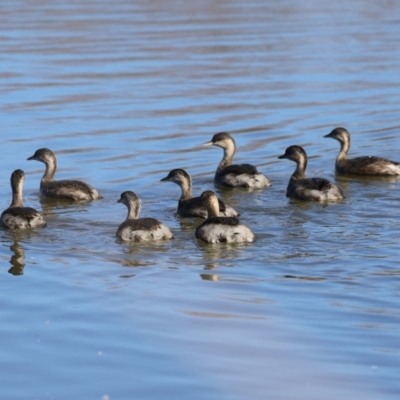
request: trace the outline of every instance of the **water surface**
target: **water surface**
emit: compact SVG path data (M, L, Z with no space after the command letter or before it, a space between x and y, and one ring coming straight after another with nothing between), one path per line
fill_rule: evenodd
M25 170L24 204L42 210L48 222L47 229L25 232L0 231L1 287L0 293L1 397L7 399L219 399L398 399L400 388L399 290L400 286L398 209L400 182L396 179L372 180L335 177L334 163L339 143L321 138L335 127L344 125L352 134L352 156L374 154L399 160L400 56L398 49L400 4L393 1L339 1L330 5L312 1L258 1L180 2L32 1L4 1L0 7L2 154L0 165L0 202L3 210L10 202L9 176L17 167ZM253 229L258 240L249 245L203 245L193 237L198 220L179 218L175 213L180 188L171 183L158 182L173 168L185 168L193 176L195 195L213 187L213 174L222 155L221 149L201 147L218 131L230 131L238 146L236 162L251 162L270 177L274 186L262 191L214 190L240 211L242 221ZM347 199L331 205L293 202L285 198L286 185L295 165L289 161L276 159L291 144L303 145L309 156L308 176L324 176L339 183ZM41 200L37 191L44 164L25 160L41 147L51 148L58 156L58 179L79 178L96 187L105 198L88 204L70 204ZM115 232L127 211L117 200L124 190L134 190L142 200L142 215L159 218L175 232L174 241L137 246L115 242Z

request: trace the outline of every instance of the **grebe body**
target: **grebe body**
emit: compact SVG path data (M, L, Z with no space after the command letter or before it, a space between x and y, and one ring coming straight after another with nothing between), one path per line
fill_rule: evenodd
M101 198L100 194L96 190L86 183L76 180L61 180L57 181L53 179L57 168L57 161L53 152L47 148L37 149L34 155L28 158L28 160L35 160L45 163L46 169L41 181L40 186L40 192L42 196L50 198L63 198L78 201L89 201Z
M197 227L195 234L197 239L200 239L208 243L217 243L222 242L233 243L254 242L254 234L248 227L240 223L238 217L219 217L219 209L218 200L213 191L206 191L201 194L201 199L208 211L208 217L202 224Z
M347 155L350 148L350 133L344 128L339 127L332 130L329 134L324 136L326 138L332 138L339 141L341 148L336 160L335 169L338 174L347 175L378 176L396 176L400 175L400 163L383 158L374 156L365 156L348 159Z
M23 206L22 191L25 175L22 170L18 169L13 172L10 179L12 191L12 201L10 207L2 212L0 220L3 227L11 229L22 229L43 227L46 226L46 222L43 216L38 211L33 208Z
M338 186L324 178L306 178L305 172L308 160L306 153L302 147L294 145L287 148L285 153L277 158L282 159L286 158L295 162L297 166L295 171L290 178L286 193L287 197L300 200L310 200L317 201L338 200L344 198L342 191Z
M211 141L204 144L208 146L212 145L223 148L224 154L222 159L217 169L214 179L215 184L227 187L258 188L265 188L271 186L271 183L268 177L261 173L260 174L255 166L248 164L232 164L234 155L236 150L236 144L230 133L222 132L214 135Z
M173 182L180 186L181 190L181 196L178 202L178 206L177 213L183 217L194 217L207 218L208 214L207 210L200 197L192 197L192 181L190 176L184 169L174 169L164 178L160 180ZM238 216L238 212L231 206L218 199L219 205L219 216Z
M124 241L133 241L137 242L152 241L172 239L173 235L168 227L156 219L152 218L138 218L141 206L141 201L135 193L130 191L127 191L122 193L118 202L126 205L128 209L128 214L126 219L118 228L116 235L118 238Z

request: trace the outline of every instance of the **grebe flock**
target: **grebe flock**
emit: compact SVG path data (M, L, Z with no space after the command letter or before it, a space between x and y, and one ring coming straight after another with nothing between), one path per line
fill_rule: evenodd
M183 217L192 217L206 219L195 229L195 237L207 243L216 243L223 242L230 243L253 242L255 237L250 228L239 222L238 213L234 208L217 197L213 191L207 189L198 197L192 197L192 178L183 168L172 169L161 181L175 182L181 189L181 196L178 202L177 214ZM223 158L219 164L214 177L214 185L229 188L240 188L259 189L271 187L271 180L254 166L249 164L233 164L233 159L236 149L236 144L230 133L222 132L213 136L212 140L204 144L220 147L224 150ZM285 158L296 162L296 168L289 181L286 192L287 197L298 200L323 202L332 201L339 201L344 198L343 192L337 185L323 178L307 178L305 174L308 161L307 154L301 146L294 145L287 148L284 154L277 158L281 159ZM57 159L53 152L46 148L40 148L27 160L36 160L45 163L45 171L40 183L40 195L45 198L57 198L77 202L86 202L103 198L99 192L86 183L76 180L55 180L54 176L57 168ZM336 173L342 175L353 175L370 177L383 176L400 176L400 163L373 156L366 156L348 159L347 154L350 147L350 133L344 128L338 127L323 137L336 139L340 144L340 151L337 157L335 167ZM116 237L123 242L140 242L173 239L173 234L166 225L154 218L138 218L141 207L141 200L133 191L124 191L117 202L125 204L128 209L127 219L120 224L116 232ZM11 176L12 201L9 207L2 212L0 219L1 226L6 229L25 229L45 227L47 224L42 214L33 208L23 206L22 189L25 178L24 172L19 169L13 172Z

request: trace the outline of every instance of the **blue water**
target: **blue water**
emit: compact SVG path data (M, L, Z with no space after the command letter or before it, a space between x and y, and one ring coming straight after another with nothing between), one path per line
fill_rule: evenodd
M0 100L2 152L0 159L0 204L4 210L11 202L9 179L13 169L25 170L24 203L45 213L48 228L31 232L0 231L0 369L0 398L5 399L233 399L398 399L400 394L399 276L399 180L342 179L334 175L334 163L339 143L321 138L337 126L345 126L352 135L351 156L374 154L400 161L398 153L400 132L400 54L398 49L400 4L396 2L338 1L334 3L281 1L158 2L102 1L77 2L4 1L0 7ZM159 182L172 168L185 168L192 175L194 195L211 188L240 211L242 221L253 229L257 240L252 244L207 246L193 237L198 220L181 218L175 213L180 190L175 184ZM213 187L213 175L222 155L221 149L201 147L219 131L229 131L237 142L236 162L251 162L272 179L273 187L262 191L222 190ZM309 155L308 176L323 176L341 185L347 199L330 205L291 202L284 194L294 163L276 159L292 144L302 145ZM88 182L101 192L104 199L87 204L56 203L40 200L38 190L44 164L25 160L41 147L53 149L58 159L57 179L74 178ZM115 231L126 215L126 208L116 202L124 190L134 190L142 200L142 215L160 219L174 231L174 241L134 246L115 242Z

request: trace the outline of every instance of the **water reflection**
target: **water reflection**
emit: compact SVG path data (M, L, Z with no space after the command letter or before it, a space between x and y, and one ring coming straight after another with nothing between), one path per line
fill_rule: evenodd
M304 280L311 281L322 281L326 279L321 277L304 276L286 275L284 275L283 278L294 279Z
M115 238L115 242L118 246L117 253L106 259L109 261L120 265L127 268L149 267L158 265L161 259L165 259L169 260L166 255L170 249L171 244L165 241L153 242L125 242Z
M4 125L2 169L15 169L36 148L48 146L59 153L76 152L64 157L60 177L71 174L101 187L105 199L89 205L39 198L38 191L43 169L26 163L33 181L26 184L33 206L40 204L49 223L43 232L16 235L0 231L1 259L5 260L2 315L3 398L29 398L62 397L69 383L86 373L89 377L76 391L84 398L102 397L123 398L126 393L145 393L150 400L171 392L171 397L201 399L262 398L268 392L285 399L343 398L394 399L399 392L398 359L376 356L370 348L395 348L399 335L354 328L378 323L398 327L398 316L363 312L353 306L398 309L398 227L396 226L399 180L335 177L333 164L338 148L321 137L337 121L366 134L357 134L357 153L391 154L398 143L399 90L396 82L398 58L394 57L400 26L396 21L400 2L333 2L297 1L145 2L93 0L82 2L5 2L0 25L4 69L0 80L7 95L0 98ZM201 219L183 219L175 215L179 189L157 183L167 172L179 166L191 171L194 195L210 188L241 213L241 221L256 231L256 242L245 245L209 245L195 240L194 232ZM301 143L314 155L309 176L330 174L345 191L346 200L337 205L290 201L284 197L291 168L275 158L292 143ZM199 146L219 130L228 130L238 137L237 163L251 162L271 178L273 185L268 191L214 188L213 177L222 154ZM177 236L170 244L115 244L115 231L126 215L115 202L128 184L148 200L148 214L166 223ZM177 314L176 309L242 316L277 315L270 325L244 319L215 318L201 322ZM5 272L23 274L25 262L31 264L31 251L39 268L18 280ZM41 329L43 318L57 317L57 324ZM8 190L0 191L2 204L9 204ZM372 376L367 365L385 366ZM24 285L25 296L8 296ZM275 306L263 307L267 292ZM121 290L104 291L111 284ZM100 359L92 356L108 348ZM132 372L139 376L132 388ZM162 367L169 372L159 380ZM156 379L159 390L149 388ZM24 375L25 386L17 380ZM38 345L35 336L45 339Z
M201 280L219 282L223 282L228 283L226 282L235 283L259 283L263 281L260 279L248 277L244 277L238 276L239 277L231 276L224 276L223 274L217 275L219 274L209 274L202 273L200 276Z
M146 267L150 266L155 265L155 262L147 262L143 260L137 259L128 259L124 258L124 259L113 258L109 258L108 261L113 262L119 264L124 267Z
M40 197L40 201L44 215L47 216L59 214L55 210L63 209L67 212L73 211L73 212L85 210L88 206L88 202L79 202L68 199L52 198L48 198Z
M36 230L26 229L28 230L4 230L4 235L2 239L9 243L13 243L9 247L11 255L9 262L11 264L11 268L8 271L10 274L18 276L24 274L24 268L26 264L25 259L25 250L22 243L25 242L31 242L32 240L38 233Z
M163 240L143 242L128 241L124 241L116 237L115 243L122 245L124 250L123 249L124 254L135 255L142 254L140 255L147 254L155 254L160 253L162 254L170 248L170 242Z
M26 264L25 261L25 253L23 248L18 241L15 241L13 245L10 246L10 249L13 254L12 255L10 261L9 261L12 266L8 271L10 274L15 275L23 275L23 271Z
M213 270L217 269L218 265L217 263L206 263L204 267L205 270Z
M180 216L176 213L176 217L179 223L179 229L183 232L189 233L193 235L194 238L196 228L205 220L201 218L184 218Z
M217 281L222 280L219 274L213 273L221 267L237 267L243 257L242 252L253 244L246 243L238 245L238 244L219 243L214 245L207 244L199 240L198 243L199 247L202 251L203 261L203 269L207 272L200 273L200 277L202 280Z
M202 280L213 281L217 281L219 280L219 276L215 274L200 274L200 276Z
M398 184L400 177L373 177L371 180L369 177L357 176L341 176L337 175L336 180L345 193L346 197L345 201L352 201L357 193L364 192L363 196L372 199L386 197L390 195L390 191L397 190Z
M345 184L346 183L357 182L362 183L366 185L373 185L380 181L381 182L399 182L400 180L400 176L372 176L350 175L344 175L336 174L336 180L341 183L341 185Z

